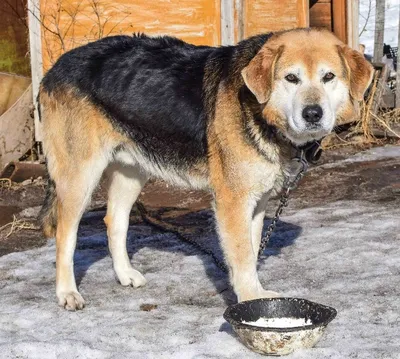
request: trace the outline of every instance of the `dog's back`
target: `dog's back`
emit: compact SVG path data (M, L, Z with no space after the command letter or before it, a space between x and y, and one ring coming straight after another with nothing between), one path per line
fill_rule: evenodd
M206 155L206 118L202 98L202 85L206 60L213 49L208 47L197 47L171 37L150 38L144 35L138 36L119 36L106 38L71 51L63 55L43 80L43 90L49 94L63 92L72 89L104 113L116 128L131 138L146 155L151 148L154 159L161 165L169 164L182 165L182 160L195 162Z

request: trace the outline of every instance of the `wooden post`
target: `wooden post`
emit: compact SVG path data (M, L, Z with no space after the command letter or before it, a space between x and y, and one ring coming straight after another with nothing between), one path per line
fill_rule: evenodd
M243 1L246 1L244 0L235 0L234 17L235 37L234 42L236 43L243 40L245 36L244 33L244 16Z
M333 27L333 31L334 33L342 42L347 44L346 23L346 0L332 0L332 7Z
M385 17L385 0L376 0L376 4L375 27L375 34L374 51L373 62L378 63L382 62L383 52L384 37Z
M298 0L297 2L298 18L298 22L297 26L300 27L308 27L310 23L309 16L309 0Z
M347 35L348 45L359 52L359 0L347 0Z
M41 134L39 116L36 100L39 90L40 83L43 76L42 50L41 41L40 7L40 0L28 0L28 21L29 33L30 51L31 65L32 87L34 110L35 132L35 141L41 141Z
M397 69L396 88L396 108L400 108L400 60L400 50L399 52L400 44L400 22L399 20L398 30L398 42L397 61ZM400 6L399 8L399 18L400 20Z
M234 43L235 32L234 29L235 25L234 16L234 0L221 0L221 45L233 45Z

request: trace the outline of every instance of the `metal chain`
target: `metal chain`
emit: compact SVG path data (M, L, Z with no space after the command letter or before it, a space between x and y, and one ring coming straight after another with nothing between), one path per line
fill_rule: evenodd
M137 201L136 204L140 214L144 222L164 232L168 232L173 234L178 237L181 241L187 242L205 254L211 256L214 262L223 272L228 273L228 269L225 263L218 258L211 249L207 248L194 240L187 235L183 235L177 228L178 227L165 223L161 219L152 217L149 215L143 204L139 201Z
M284 184L280 198L280 202L273 218L270 224L267 229L266 233L261 239L258 255L260 257L263 253L266 248L271 237L276 227L276 225L283 211L284 207L287 207L289 198L290 191L296 188L299 182L304 175L308 168L308 164L305 158L304 151L301 151L300 156L293 159L292 161L296 161L300 165L292 180L289 175Z
M275 229L283 210L288 204L290 191L296 188L299 182L307 170L308 166L304 151L300 151L300 156L291 160L298 165L297 170L290 174L285 181L277 210L276 210L275 215L267 229L266 234L262 237L258 254L259 258L262 255ZM174 234L183 241L187 242L205 254L211 256L214 262L223 272L228 273L228 269L225 263L218 258L213 252L213 251L205 247L188 236L184 236L181 232L172 226L164 223L159 219L152 218L148 213L144 206L141 202L137 201L137 207L144 221L149 224L165 232L169 232Z

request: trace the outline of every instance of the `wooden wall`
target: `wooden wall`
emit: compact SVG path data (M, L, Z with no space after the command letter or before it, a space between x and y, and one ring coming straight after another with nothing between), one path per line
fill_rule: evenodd
M341 40L346 43L348 42L348 33L347 26L352 24L347 24L347 10L346 10L349 0L310 0L310 27L323 27L328 29L334 32L337 37ZM356 28L357 32L358 37L358 31Z
M308 26L308 1L300 0L285 1L283 0L245 0L243 8L243 17L244 29L243 34L244 38L261 33L283 30L299 27L303 27Z
M155 1L141 0L41 0L41 14L43 26L42 31L42 48L45 71L56 61L60 54L72 48L100 38L105 36L119 34L131 34L135 32L142 32L154 35L172 35L194 44L218 45L221 41L220 32L221 21L220 10L220 0L161 0Z
M333 30L332 15L332 0L319 0L313 1L310 5L310 27L323 27L328 29L331 31Z
M64 52L72 48L108 35L124 33L143 32L154 35L169 34L180 38L191 43L198 44L216 45L234 43L246 37L260 33L300 27L308 26L308 0L161 0L155 1L139 0L41 0L40 4L42 28L42 46L43 66L46 71L57 59ZM233 36L226 35L225 26L230 26L229 31ZM223 7L224 13L220 13Z
M26 0L0 0L0 13L2 16L0 23L0 71L22 75L26 76L30 76L30 68L28 52L29 52L28 35L28 29L25 12Z

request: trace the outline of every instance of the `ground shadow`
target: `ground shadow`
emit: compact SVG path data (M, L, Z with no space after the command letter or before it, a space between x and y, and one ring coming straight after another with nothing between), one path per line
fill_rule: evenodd
M185 231L180 239L173 234L160 240L159 236L166 233L161 230L140 222L135 223L130 226L127 243L128 253L131 259L141 248L153 248L159 251L183 253L185 255L199 255L203 262L206 274L213 284L216 290L220 294L227 305L237 301L229 284L228 275L220 269L210 255L205 254L197 248L198 245L212 252L220 261L224 262L222 251L215 229L214 218L211 210L204 210L182 214L178 214L183 210L169 207L169 211L174 212L174 216L166 216L168 223L172 222L189 231ZM83 218L80 228L77 248L74 259L76 280L78 287L90 266L108 255L108 248L106 230L103 222L104 212L91 212ZM282 248L292 245L301 232L301 227L281 220L278 225L270 240L264 254L259 263L260 264L267 260L269 256L274 256L279 254ZM266 219L264 225L264 232L271 220ZM151 263L145 263L147 270L151 270ZM165 214L165 208L162 213Z

